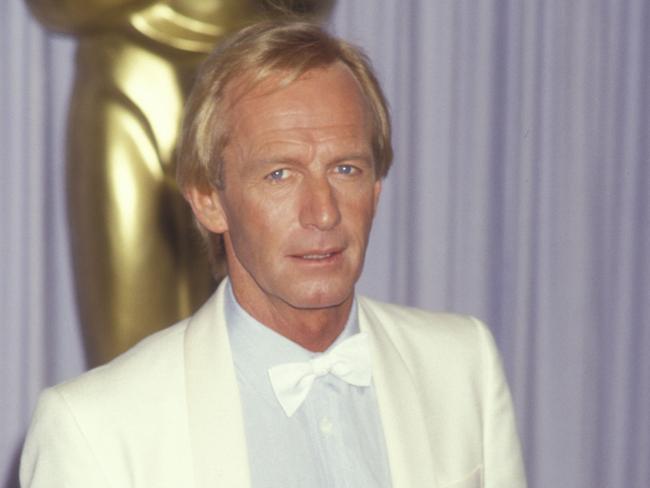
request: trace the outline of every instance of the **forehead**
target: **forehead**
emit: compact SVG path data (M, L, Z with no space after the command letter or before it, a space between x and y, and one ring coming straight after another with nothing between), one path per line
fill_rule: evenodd
M325 67L312 69L293 79L288 72L276 72L255 85L245 79L234 83L229 94L231 102L228 112L229 129L235 133L248 132L260 129L269 130L273 129L314 128L332 126L345 126L367 132L369 124L369 106L358 82L348 67L339 62Z

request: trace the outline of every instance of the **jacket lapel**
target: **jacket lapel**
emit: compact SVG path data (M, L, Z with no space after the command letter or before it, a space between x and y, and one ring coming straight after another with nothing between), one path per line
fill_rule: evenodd
M184 349L190 439L194 464L195 488L246 488L250 486L249 467L241 404L225 322L224 309L225 279L210 300L191 318L186 331Z
M428 437L420 400L408 368L395 344L391 339L383 323L374 311L371 303L359 298L360 329L368 333L371 345L373 376L387 448L393 488L434 487L438 486L434 471L433 454Z

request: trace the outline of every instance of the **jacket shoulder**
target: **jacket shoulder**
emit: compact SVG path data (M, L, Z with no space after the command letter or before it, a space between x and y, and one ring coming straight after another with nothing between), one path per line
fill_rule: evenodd
M101 449L108 450L117 449L117 444L145 439L153 439L157 431L162 437L164 429L175 430L182 427L181 423L185 412L184 339L185 321L150 336L110 362L87 372L78 377L46 390L42 395L37 412L54 422L58 416L50 411L51 399L55 398L67 411L83 435ZM165 429L159 428L161 419L165 419Z
M183 349L183 339L187 321L183 321L149 336L125 352L106 364L90 370L75 378L53 387L63 397L72 401L81 401L85 398L101 402L110 401L135 392L140 398L160 383L173 381L178 373L182 373Z
M184 468L189 466L184 375L184 334L186 321L150 336L106 365L91 370L74 379L47 389L41 394L25 444L21 464L21 478L25 486L130 486L132 477L159 481L149 483L156 486L174 486L177 472L184 473ZM171 480L162 484L156 475Z
M486 328L485 324L475 317L463 314L440 312L434 312L417 308L394 304L381 302L364 297L359 297L360 306L366 313L390 328L397 327L408 333L422 333L428 335L443 335L462 336L468 334L475 334L478 329Z
M432 312L416 308L380 302L363 297L358 300L368 328L376 331L380 329L397 348L408 365L414 370L435 364L454 365L460 370L477 370L481 368L480 363L488 357L499 357L491 332L483 322L473 316L460 314Z

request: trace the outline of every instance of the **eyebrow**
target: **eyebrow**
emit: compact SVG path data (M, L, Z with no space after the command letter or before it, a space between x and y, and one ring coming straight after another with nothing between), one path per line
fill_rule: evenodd
M293 164L298 162L297 158L295 158L289 155L281 156L274 156L266 157L262 155L260 156L251 158L250 162L256 166L272 166L280 164ZM373 165L373 156L371 152L361 151L363 152L358 152L344 153L333 158L332 158L331 162L338 163L346 161L362 161L370 165Z
M370 165L374 164L373 163L373 157L371 152L360 152L354 153L345 154L334 159L335 162L353 161L355 160L362 161Z
M260 157L253 158L249 161L255 166L262 166L264 167L269 166L273 166L285 164L293 164L297 161L295 158L283 156L281 157L266 157L262 156Z

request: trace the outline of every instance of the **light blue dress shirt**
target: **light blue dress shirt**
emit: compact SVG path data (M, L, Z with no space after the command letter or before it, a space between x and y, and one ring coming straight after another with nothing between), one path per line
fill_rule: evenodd
M243 407L244 421L253 488L351 488L390 487L390 475L384 437L379 415L374 386L366 387L353 386L330 374L317 378L305 401L292 417L287 417L275 396L268 375L268 369L273 366L290 362L306 361L320 354L309 351L258 322L239 306L228 283L225 308L231 346ZM359 331L356 301L344 330L330 348Z

